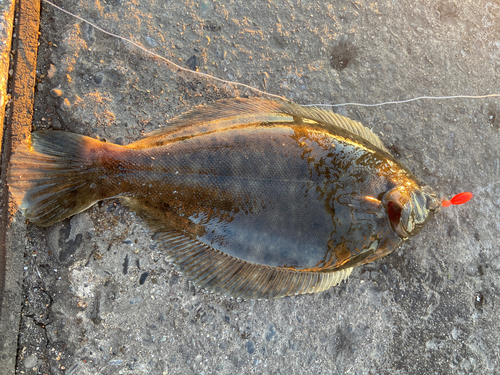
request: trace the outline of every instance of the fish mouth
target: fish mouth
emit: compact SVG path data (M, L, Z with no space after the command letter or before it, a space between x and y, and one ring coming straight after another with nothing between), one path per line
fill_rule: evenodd
M410 233L406 229L403 224L402 218L407 216L408 209L410 199L408 191L404 186L399 186L386 192L382 199L382 202L385 208L388 220L392 229L400 238L405 239L409 237Z
M405 239L411 235L406 231L401 222L401 216L404 209L401 205L390 200L387 204L386 209L389 219L391 226L394 231L399 237Z

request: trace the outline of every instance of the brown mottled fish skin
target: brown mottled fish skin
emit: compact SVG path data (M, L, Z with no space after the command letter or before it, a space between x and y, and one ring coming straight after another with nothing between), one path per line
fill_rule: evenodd
M391 252L408 237L417 233L440 207L440 202L430 188L421 184L413 175L387 152L378 138L360 124L328 111L306 108L290 103L253 99L234 99L197 108L173 122L172 126L127 146L105 143L83 136L63 132L43 131L33 133L26 146L13 155L9 175L9 183L14 198L28 219L38 225L47 226L82 211L97 201L116 197L146 220L154 232L167 257L189 278L201 286L220 293L249 298L278 298L286 295L316 292L327 289L347 277L354 266L373 261Z

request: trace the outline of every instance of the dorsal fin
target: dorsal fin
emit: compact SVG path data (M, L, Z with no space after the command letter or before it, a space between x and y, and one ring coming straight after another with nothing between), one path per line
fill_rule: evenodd
M313 122L334 132L336 128L340 128L350 133L360 137L377 147L388 152L379 137L360 123L325 109L304 107L294 103L256 98L245 99L241 98L222 100L205 105L199 106L169 122L168 127L160 129L149 134L144 138L132 143L126 147L134 149L156 147L171 142L172 140L215 131L258 123L297 122Z
M337 127L343 129L364 139L379 148L389 153L379 137L368 128L363 125L359 122L338 114L330 110L316 107L306 107L293 103L282 102L281 110L283 114L287 114L294 117L299 116L307 120L312 120L317 122L327 128L331 126Z
M145 220L154 234L154 238L166 256L187 279L193 282L198 286L220 294L248 299L276 299L293 295L320 292L338 284L349 276L352 271L352 266L333 272L301 272L286 268L277 268L245 261L219 251L180 231L166 226L161 219L155 217L138 202L134 199L121 197L121 201Z
M175 139L190 137L199 134L258 123L281 122L292 122L294 117L281 113L280 108L280 102L278 102L256 98L247 99L237 98L233 99L221 100L204 105L200 105L170 121L165 128L161 128L149 134L144 138L130 144L126 147L134 149L156 147L170 142Z

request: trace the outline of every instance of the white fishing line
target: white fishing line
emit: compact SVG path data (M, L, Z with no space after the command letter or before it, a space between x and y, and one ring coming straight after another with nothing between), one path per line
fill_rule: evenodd
M490 188L495 185L499 184L500 182L500 181L495 181L497 182L492 183L485 187L477 190L473 193L475 194L478 194Z
M266 92L245 84L222 79L209 74L191 70L183 67L166 58L147 49L139 44L132 41L126 38L108 31L85 19L68 11L57 5L53 3L48 0L43 0L44 2L69 15L77 19L90 25L103 33L131 44L141 50L164 61L168 64L178 69L189 73L220 82L231 85L239 86L259 93L264 95L281 99L286 100L284 97Z
M42 0L42 1L72 17L90 25L103 33L131 44L146 53L156 57L179 70L223 83L241 87L248 89L263 95L280 99L287 100L285 97L267 92L239 82L231 81L219 78L209 74L196 71L185 68L164 57L149 50L141 45L126 38L108 31L85 19L55 4L48 0ZM475 99L481 99L493 97L500 97L500 94L494 93L495 94L475 95L461 95L439 96L423 96L402 100L389 101L369 104L370 103L364 103L350 102L334 104L310 104L302 106L328 107L351 106L374 107L395 104L401 104L421 100L444 100L460 98Z
M500 94L486 94L484 95L462 95L440 96L422 96L408 99L404 100L390 101L370 104L362 103L351 102L336 104L315 104L301 105L304 106L328 107L345 106L354 106L373 107L394 104L398 104L407 103L420 100L439 100L460 98L477 99L481 99L491 97L500 97Z

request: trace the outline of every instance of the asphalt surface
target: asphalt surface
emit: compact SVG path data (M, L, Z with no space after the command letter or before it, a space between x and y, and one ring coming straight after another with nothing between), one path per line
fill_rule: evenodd
M418 235L388 257L354 270L348 281L326 292L271 301L242 301L207 293L186 281L162 258L162 251L148 235L147 225L117 202L109 200L46 230L29 224L23 236L26 241L21 319L16 366L18 374L320 374L500 374L499 316L500 256L500 174L500 110L498 98L423 100L376 107L342 106L334 110L361 122L378 133L391 152L423 180L447 197L466 190L477 194L470 203L445 209ZM363 1L269 1L265 2L118 0L88 2L67 0L63 8L188 68L244 83L303 104L356 102L371 103L406 99L423 95L488 94L498 91L500 44L500 5L490 1L367 2ZM108 35L48 5L42 4L33 128L70 131L125 145L196 105L227 97L258 95L253 92L183 72L124 41Z

